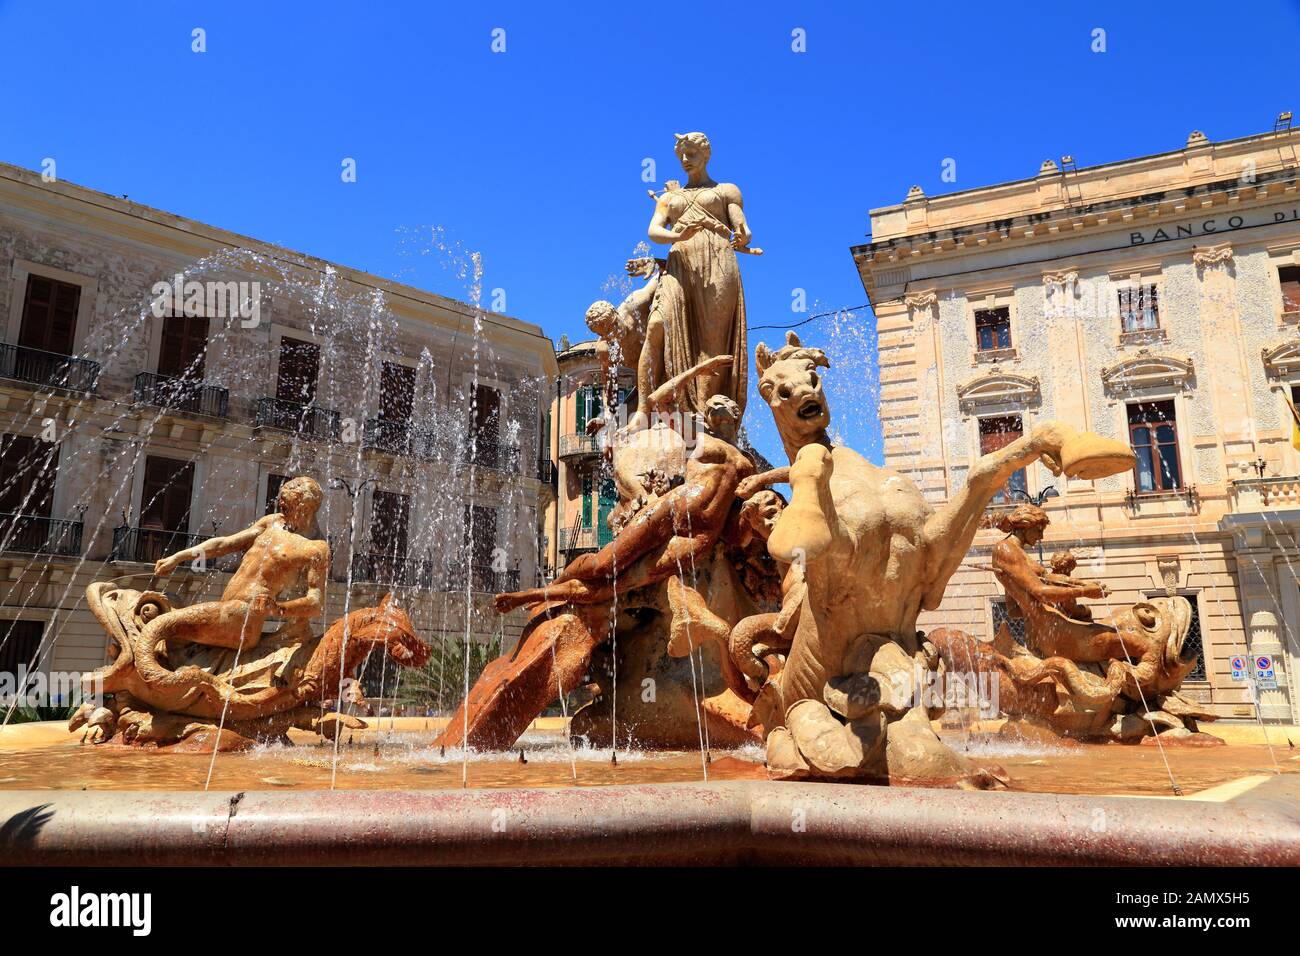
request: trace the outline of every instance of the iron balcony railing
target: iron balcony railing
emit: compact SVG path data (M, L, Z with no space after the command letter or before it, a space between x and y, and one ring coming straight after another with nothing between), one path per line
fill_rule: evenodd
M462 451L462 462L511 473L518 473L520 469L520 454L517 446L479 439L465 446Z
M82 548L83 522L51 518L39 515L16 513L0 513L0 550L15 553L61 556L79 556Z
M409 421L374 418L366 420L363 433L363 448L381 451L389 454L429 459L438 459L438 442L434 432L420 428Z
M431 557L413 557L383 553L362 552L352 555L351 575L353 582L378 584L386 586L430 588L434 586L436 564Z
M594 550L598 548L598 540L597 529L593 527L572 527L560 530L560 550L565 551L588 550Z
M466 590L467 583L471 591L494 594L519 590L519 569L496 570L488 565L448 566L446 580L447 590L454 592Z
M254 426L292 433L308 438L337 441L340 436L340 416L338 412L316 406L297 403L275 397L262 397L258 401L254 422Z
M599 454L599 447L596 436L582 433L571 433L560 436L559 451L562 458Z
M555 462L548 458L539 458L537 465L537 478L540 482L550 485L553 490L557 487L558 474Z
M150 372L141 372L136 377L134 385L134 399L137 404L151 406L163 409L214 418L225 419L229 418L229 394L228 389L199 381L182 378L174 378Z
M101 369L99 363L90 360L9 344L0 344L0 379L7 379L46 388L91 394L95 391Z
M176 552L199 545L210 537L191 533L162 529L122 526L115 527L109 561L153 563Z
M518 590L519 570L497 571L487 565L446 565L430 556L419 557L369 552L360 552L353 555L351 565L351 579L354 583L373 584L391 587L424 588L456 592L465 590L468 582L471 591L489 593Z

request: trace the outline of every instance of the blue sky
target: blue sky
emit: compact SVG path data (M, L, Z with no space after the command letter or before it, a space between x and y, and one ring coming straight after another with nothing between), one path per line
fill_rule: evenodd
M788 325L814 312L859 305L866 300L847 249L869 230L868 209L901 201L912 182L932 194L1032 176L1043 159L1071 153L1082 166L1181 147L1194 127L1219 140L1268 129L1279 110L1294 108L1300 4L1264 2L1233 10L1194 3L1042 4L724 4L130 3L0 2L0 59L12 81L0 138L0 159L29 169L55 157L61 178L463 299L469 290L432 247L434 225L452 247L482 252L485 289L505 289L507 312L541 325L552 337L586 338L581 316L644 236L651 209L640 174L646 157L657 162L657 183L677 176L672 133L703 129L713 141L712 175L741 186L760 258L742 259L751 325ZM832 347L832 411L843 437L874 459L879 456L870 312L848 321L819 320L803 329L805 341ZM759 448L776 454L768 414L758 406L748 416ZM357 182L340 181L344 157L357 160ZM206 30L207 53L191 52L191 30ZM794 289L805 289L808 313L791 312ZM939 180L946 158L956 159L956 183ZM505 53L491 52L493 29L505 29ZM791 50L794 29L805 30L806 53ZM1106 52L1091 51L1097 28L1105 30ZM750 334L776 342L779 329Z

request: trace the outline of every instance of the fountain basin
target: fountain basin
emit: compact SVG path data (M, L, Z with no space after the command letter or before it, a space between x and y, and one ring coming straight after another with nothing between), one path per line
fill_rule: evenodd
M611 864L1064 865L1276 866L1300 864L1300 776L1257 777L1200 799L951 791L752 781L583 788L438 791L0 792L0 848L7 862L20 865L583 865Z

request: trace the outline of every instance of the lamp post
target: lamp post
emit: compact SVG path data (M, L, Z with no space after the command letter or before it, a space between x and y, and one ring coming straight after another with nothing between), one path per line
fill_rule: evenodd
M1049 498L1059 497L1060 493L1053 484L1049 484L1036 495L1032 496L1022 489L1012 489L1008 495L1013 499L1017 498L1041 508L1045 500ZM1040 563L1044 561L1043 546L1041 537L1037 545Z

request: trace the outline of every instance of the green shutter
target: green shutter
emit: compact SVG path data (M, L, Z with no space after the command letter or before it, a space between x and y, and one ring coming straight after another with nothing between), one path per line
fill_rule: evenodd
M610 543L613 539L613 532L609 527L608 516L617 503L617 494L614 481L610 477L601 481L598 510L598 545L602 547Z
M592 480L590 474L585 474L582 478L582 495L583 499L582 512L582 526L586 528L592 527Z
M574 399L576 404L575 411L575 432L580 435L584 433L587 420L587 386L581 386L574 391Z

